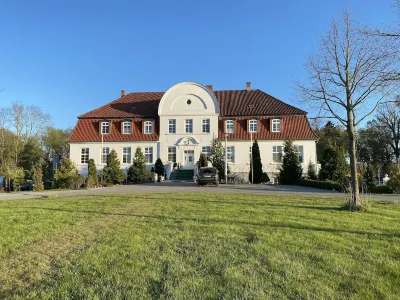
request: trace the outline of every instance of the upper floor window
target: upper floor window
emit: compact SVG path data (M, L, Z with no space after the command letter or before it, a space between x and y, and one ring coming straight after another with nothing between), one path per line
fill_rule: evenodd
M153 163L153 147L146 147L144 152L145 156L146 163Z
M281 163L282 162L283 146L273 146L273 162L277 163Z
M174 119L170 119L169 122L168 132L171 133L175 134L176 132L176 120Z
M210 131L210 119L205 119L203 120L202 121L202 132L205 133L209 133Z
M123 123L123 134L130 134L131 132L131 123L132 122L126 121L124 122Z
M226 120L226 133L234 133L234 121L232 120Z
M131 147L124 147L123 150L123 157L122 162L128 164L132 163L131 162Z
M280 132L280 119L273 119L272 122L272 132Z
M202 153L204 153L208 161L210 158L211 150L210 146L205 146L203 147L202 148Z
M188 133L193 133L193 121L192 119L188 119L186 120L185 121L185 132Z
M249 123L249 132L258 132L258 121L256 120L250 120Z
M110 152L110 148L108 147L103 147L102 150L102 164L106 164L107 163L107 159Z
M102 134L109 134L109 122L102 122L101 130Z
M151 121L145 121L144 124L144 133L147 134L152 134L153 132L153 122Z
M236 162L235 161L235 147L233 146L229 146L229 148L228 146L226 150L227 152L227 162L232 163Z
M303 146L296 145L295 147L298 154L300 164L301 163L305 162L304 161L304 151Z
M174 146L170 146L172 147L168 147L168 161L172 162L176 162L176 147Z
M89 157L89 148L82 148L81 151L81 163L84 164L88 163Z

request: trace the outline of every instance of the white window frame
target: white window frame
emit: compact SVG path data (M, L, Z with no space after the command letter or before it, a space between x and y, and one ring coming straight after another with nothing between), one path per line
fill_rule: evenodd
M101 133L104 134L109 134L110 132L110 123L107 121L103 122L101 122Z
M272 119L272 132L280 132L281 124L280 125L281 121L280 119Z
M169 119L168 122L168 132L171 134L175 134L176 132L176 119Z
M81 164L87 164L89 159L89 148L81 148Z
M101 158L102 156L101 162L102 164L106 164L107 162L107 158L110 153L110 148L108 147L103 147L102 150L102 154Z
M203 146L202 149L202 153L204 153L207 159L208 162L210 159L211 151L211 147L209 146Z
M227 152L227 163L235 163L235 146L228 146L226 150Z
M153 132L153 122L151 121L145 121L144 124L144 134L152 134Z
M234 133L234 121L232 120L226 120L225 124L226 126L225 131L226 129L226 133Z
M300 164L301 163L304 163L304 146L302 145L295 145L296 151L298 155L299 159Z
M124 121L123 124L123 134L131 134L131 122L127 121Z
M283 155L283 149L284 147L280 145L278 146L273 146L272 153L273 157L272 158L272 162L275 163L282 163ZM277 161L279 160L274 159L274 154L280 154L280 161Z
M193 133L193 119L186 119L185 122L185 132L188 133Z
M249 121L249 132L255 133L258 132L258 120L254 119L250 120Z
M202 122L202 132L205 133L210 133L210 129L211 125L210 119L203 119Z
M122 163L125 164L131 164L132 160L132 152L131 147L123 147L122 152ZM129 149L129 151L125 151L128 149Z
M168 161L175 163L176 161L176 146L169 146L168 149ZM172 158L174 159L171 159Z
M147 163L152 164L153 162L153 147L145 147L144 150L144 154L146 162Z

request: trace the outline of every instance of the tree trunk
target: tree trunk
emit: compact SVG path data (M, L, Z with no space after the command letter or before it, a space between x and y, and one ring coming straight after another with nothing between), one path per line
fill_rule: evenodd
M358 185L357 169L356 148L355 129L353 125L351 119L351 124L350 122L348 126L349 144L348 151L349 149L350 161L351 183L351 203L353 207L361 207L361 202Z

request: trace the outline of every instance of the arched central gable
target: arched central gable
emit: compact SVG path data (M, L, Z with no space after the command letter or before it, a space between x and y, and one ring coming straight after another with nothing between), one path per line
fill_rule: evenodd
M206 87L200 84L192 82L184 82L172 86L164 95L159 103L158 112L158 116L179 115L201 115L205 116L210 115L219 115L219 104L214 94Z

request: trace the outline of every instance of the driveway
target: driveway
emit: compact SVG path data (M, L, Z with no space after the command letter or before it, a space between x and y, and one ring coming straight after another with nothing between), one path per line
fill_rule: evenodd
M73 196L96 195L126 194L145 193L176 193L199 192L222 193L241 193L278 195L283 194L321 196L343 197L343 194L338 192L322 190L299 186L269 185L220 185L219 187L209 186L200 187L194 183L152 183L154 184L131 185L125 185L89 190L76 190L31 192L9 193L0 193L0 200L9 200L35 198L58 196ZM400 200L400 196L382 195L370 195L368 198L382 200Z

